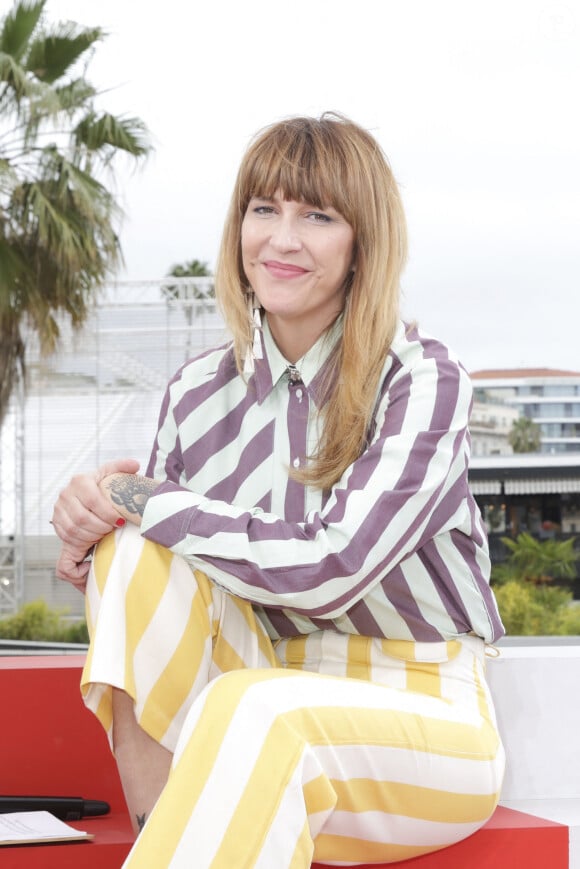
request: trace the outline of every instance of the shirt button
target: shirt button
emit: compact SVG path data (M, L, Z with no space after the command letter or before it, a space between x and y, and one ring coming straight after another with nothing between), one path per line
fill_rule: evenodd
M300 388L299 387L296 391L296 396L299 400L302 399L303 393L302 389Z
M299 458L295 458L293 462L293 464L294 468L298 468L300 465L300 460Z

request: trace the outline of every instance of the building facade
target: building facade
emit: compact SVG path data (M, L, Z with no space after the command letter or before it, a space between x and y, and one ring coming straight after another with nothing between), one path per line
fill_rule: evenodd
M499 563L505 559L507 552L502 537L514 538L523 531L540 540L575 538L575 549L580 550L580 453L556 454L529 453L506 456L472 457L469 470L469 485L481 511L488 533L492 563ZM580 560L577 566L577 578L573 585L574 596L580 600Z
M492 399L483 400L480 395L479 400L475 400L470 418L471 448L472 456L496 456L511 455L513 451L509 441L509 434L515 420L519 418L520 414L519 410L505 403Z
M550 369L479 370L471 374L476 402L501 402L533 421L541 428L541 452L545 454L567 454L580 453L580 373Z

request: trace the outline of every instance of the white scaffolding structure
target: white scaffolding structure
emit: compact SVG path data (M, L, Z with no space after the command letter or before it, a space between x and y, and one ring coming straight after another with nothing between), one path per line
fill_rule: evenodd
M226 329L216 309L211 278L171 278L145 282L120 282L104 288L83 330L75 334L67 322L61 323L61 350L49 359L40 359L34 335L27 342L28 389L13 397L10 411L0 433L0 616L15 612L22 603L42 598L52 606L69 609L73 615L82 613L83 599L70 585L55 579L54 566L60 545L49 523L55 498L72 475L93 469L109 459L132 455L145 466L152 446L162 394L169 379L186 359L227 340Z
M24 510L24 468L23 429L24 391L22 382L19 380L5 419L0 431L0 616L15 612L21 604L24 579L24 538L22 533Z

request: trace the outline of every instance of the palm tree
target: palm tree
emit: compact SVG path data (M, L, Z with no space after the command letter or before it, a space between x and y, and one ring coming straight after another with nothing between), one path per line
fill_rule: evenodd
M541 441L541 429L534 421L525 416L521 416L514 420L510 431L508 435L508 440L514 452L519 453L536 452L540 449Z
M112 163L121 152L138 161L150 151L146 127L140 119L113 115L96 109L98 93L86 77L87 64L104 34L100 28L84 28L72 22L49 25L42 14L47 0L18 0L0 22L0 372L0 426L11 394L25 367L26 331L36 332L42 354L54 352L59 340L58 316L66 315L76 329L84 323L97 289L123 260L116 225L122 213L104 181L114 178Z
M493 580L500 583L512 580L530 582L537 585L555 580L573 580L576 576L576 564L580 557L580 553L575 550L575 538L571 537L565 540L539 540L523 531L514 540L508 537L502 537L502 541L509 550L509 554L505 562L494 566L492 573Z
M167 276L180 278L193 277L210 277L212 273L208 266L207 262L195 259L172 266ZM187 298L204 299L215 296L213 285L206 293L194 285L192 295L188 291ZM163 286L163 292L167 298L177 299L182 297L178 285L167 284Z
M168 301L181 300L188 329L185 350L185 360L191 356L191 329L193 321L194 308L197 317L200 311L206 310L206 299L215 297L215 291L213 283L206 289L201 289L193 282L185 282L177 284L169 283L162 285L162 292ZM168 273L169 277L183 278L208 277L212 274L206 262L194 259L181 264L174 265Z

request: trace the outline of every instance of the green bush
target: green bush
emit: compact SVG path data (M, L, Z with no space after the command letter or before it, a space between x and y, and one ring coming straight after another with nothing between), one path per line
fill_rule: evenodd
M88 631L85 621L71 623L62 620L68 610L51 610L45 601L39 600L23 605L15 615L0 620L0 638L24 640L40 640L58 642L88 643Z
M510 552L504 563L494 565L492 569L492 582L500 613L508 634L519 636L558 635L580 635L580 607L572 605L573 595L567 589L554 584L554 580L566 583L576 576L576 563L580 555L575 549L575 537L562 541L554 539L539 540L526 533L521 533L514 539L503 536L502 540Z
M520 580L538 584L549 582L555 579L569 581L576 577L576 563L580 557L580 553L574 549L576 538L572 537L562 541L554 539L539 540L524 532L514 538L502 537L502 541L509 550L509 554L505 562L492 566L492 579L497 585L514 580Z
M501 616L508 634L519 636L531 636L580 635L580 606L572 606L572 593L559 587L536 586L532 584L512 579L494 589Z

